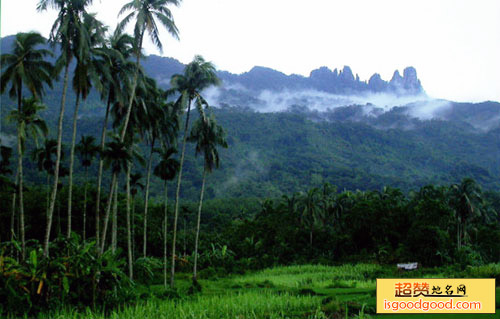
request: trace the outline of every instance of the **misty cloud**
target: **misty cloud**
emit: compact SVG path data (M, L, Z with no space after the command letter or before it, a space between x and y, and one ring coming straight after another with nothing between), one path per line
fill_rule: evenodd
M441 100L436 100L424 94L412 95L400 95L389 93L369 93L354 95L338 95L311 89L301 90L289 90L273 91L269 90L255 91L249 90L239 85L233 85L220 88L209 88L204 93L209 103L214 106L225 104L233 106L240 106L249 107L259 112L281 112L300 109L322 113L334 111L336 108L356 105L360 107L363 116L378 116L397 107L407 106L407 116L422 120L426 120L438 118L443 119L442 113L452 106L449 101Z

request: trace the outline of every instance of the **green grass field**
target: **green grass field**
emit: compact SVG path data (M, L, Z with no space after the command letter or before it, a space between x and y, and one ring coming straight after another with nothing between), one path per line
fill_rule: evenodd
M205 319L294 318L412 318L422 317L418 315L375 315L376 294L375 289L375 278L384 276L390 269L375 265L357 264L359 265L329 266L300 266L278 267L244 275L199 281L203 288L202 292L194 295L188 295L188 291L190 283L188 275L180 275L177 284L178 298L170 298L161 285L154 285L149 288L140 285L136 288L142 297L137 303L116 310L107 314L88 311L78 312L69 309L42 315L41 318L118 318L122 319L143 318L172 318L179 319L188 318ZM500 312L495 315L441 315L425 314L424 318L500 318ZM443 277L443 273L437 273L417 274L426 277ZM497 309L500 304L499 289L497 289Z

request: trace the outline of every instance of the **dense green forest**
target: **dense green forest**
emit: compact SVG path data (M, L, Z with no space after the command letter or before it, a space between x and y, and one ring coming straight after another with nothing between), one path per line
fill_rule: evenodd
M361 106L353 105L322 113L295 106L284 112L261 113L245 106L209 105L206 89L219 86L232 75L218 73L214 65L198 55L187 65L176 64L168 73L168 84L160 84L148 71L151 65L141 51L146 36L161 50L159 25L174 38L180 37L168 6L181 4L176 0L135 0L125 5L119 15L127 14L113 32L86 9L92 1L40 0L38 11L53 9L59 12L48 40L34 31L7 38L9 50L1 55L2 122L0 156L0 316L59 317L156 317L153 309L163 309L168 317L197 318L203 310L212 319L225 303L224 317L275 318L347 318L354 309L356 319L373 312L374 278L401 275L393 266L400 261L419 262L418 274L500 278L500 204L499 181L500 127L480 130L458 116L455 120L421 120L405 117L405 105L375 117L359 121L345 120ZM421 89L413 69L406 69L405 76ZM498 103L488 102L474 106L496 112ZM227 300L232 296L247 301L245 306ZM133 37L123 31L129 23L135 27ZM355 85L365 90L370 85L357 79ZM354 300L344 299L346 294L362 294ZM254 81L248 73L243 80Z

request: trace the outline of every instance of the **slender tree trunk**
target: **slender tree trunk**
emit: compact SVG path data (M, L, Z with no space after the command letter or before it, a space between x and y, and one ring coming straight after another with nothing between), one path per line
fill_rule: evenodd
M117 173L113 173L112 182L111 180L110 190L107 202L105 215L103 223L103 228L101 240L100 244L101 244L100 253L101 255L104 251L105 247L105 243L107 232L108 223L111 210L111 206L113 197L114 189L116 185L117 175Z
M88 167L85 167L85 179L84 194L84 198L83 217L83 235L82 237L84 242L86 239L86 220L87 202L87 197L88 179Z
M68 192L68 209L67 216L68 214L67 226L67 233L66 237L69 239L71 235L72 225L72 200L73 178L73 173L74 161L76 138L77 129L78 111L80 103L80 95L78 92L77 94L74 113L73 117L72 140L70 151L70 165L69 169Z
M136 55L136 66L133 83L132 90L129 100L127 111L125 118L124 124L122 128L120 139L121 142L123 142L125 137L132 109L133 103L135 96L138 79L139 70L140 66L140 60L144 30L143 30L140 36L139 41L138 51Z
M163 233L163 262L164 284L165 289L167 286L167 237L168 215L168 195L167 182L165 179L165 184L164 205L164 212Z
M95 216L96 236L96 248L99 252L100 242L100 207L101 189L103 170L103 166L104 162L101 154L99 157L99 164L97 185L96 206ZM101 142L100 149L102 153L104 151L108 121L109 117L111 100L111 93L109 93L107 103L106 112L101 134Z
M117 220L118 200L118 184L117 182L115 187L114 194L114 199L112 221L112 244L111 242L112 252L115 253L116 252L117 242Z
M49 254L49 245L52 222L58 188L59 178L59 171L61 159L62 138L64 113L65 109L66 95L68 84L68 78L69 60L65 67L64 81L62 98L60 111L58 123L57 150L56 161L54 171L54 180L49 209L47 216L47 221L46 230L44 238L44 249L43 256L48 258Z
M183 161L184 163L185 149L187 140L190 110L191 106L191 100L189 100L184 131L182 150L181 154L179 170L177 184L175 205L174 214L173 236L172 243L172 250L171 269L171 273L170 284L172 288L174 287L175 273L175 259L177 227L178 216L179 210L179 202L180 190L182 177Z
M21 126L22 122L21 118L23 110L22 109L22 82L19 81L18 86L17 94L18 100L18 117L19 115L17 126L17 141L18 163L18 167L17 178L18 180L17 187L19 206L19 219L21 243L21 259L24 260L25 258L25 237L24 214L23 191L23 151L22 147Z
M193 283L197 284L197 270L198 250L199 236L200 230L201 216L203 200L205 184L206 176L206 169L204 169L203 176L202 186L201 191L199 205L198 209L197 224L195 240L194 262L193 273Z
M46 217L48 216L48 212L50 203L50 175L48 171L47 174L47 186L46 203Z
M147 172L146 187L145 194L144 215L144 223L143 230L144 228L143 237L143 256L144 258L148 255L146 254L147 250L147 219L148 209L149 195L149 191L151 175L152 162L153 154L155 140L153 137L151 145L149 158L148 163Z
M132 243L132 259L135 260L135 205L135 196L132 196L132 204L131 221L131 225Z
M16 191L14 191L12 199L12 207L10 224L11 238L10 236L12 242L16 237L15 226L15 222L16 202L17 194L18 174L20 173L16 172L15 179L15 181Z
M130 280L133 280L133 264L131 232L131 222L130 209L131 199L130 180L131 168L132 164L130 162L127 166L126 185L127 200L126 203L126 212L127 234L127 250L128 264L128 268L129 276Z

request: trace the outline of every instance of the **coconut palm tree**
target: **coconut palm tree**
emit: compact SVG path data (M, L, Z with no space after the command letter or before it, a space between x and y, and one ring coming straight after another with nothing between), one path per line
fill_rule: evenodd
M114 188L116 184L116 179L119 173L126 170L130 161L132 161L132 157L129 151L127 144L121 141L117 136L113 136L112 141L106 143L106 147L102 155L103 156L105 168L111 168L113 179L110 186L109 196L108 198L106 212L100 244L101 244L100 251L101 255L104 251L107 228L111 206L112 201L115 189Z
M81 33L85 35L84 39L87 43L84 45L89 50L82 50L82 55L76 55L76 64L72 84L76 95L76 99L73 117L72 140L70 148L70 159L68 184L67 227L67 238L70 238L71 233L72 215L72 201L73 179L73 171L75 152L77 125L79 105L81 100L85 101L93 85L100 87L99 79L95 71L100 65L96 63L95 58L96 53L104 40L104 34L107 28L100 22L96 20L94 14L88 14L84 16L81 28Z
M143 178L142 174L138 173L131 174L132 164L131 162L128 167L126 188L127 194L127 234L129 266L129 276L132 281L133 277L133 269L132 267L134 258L135 242L135 228L134 224L135 206L135 197L137 193L139 188L144 190L144 186L141 182L142 177ZM129 207L132 205L132 208Z
M193 275L193 284L196 288L198 286L197 277L197 267L198 247L200 228L201 215L205 185L206 174L212 172L213 169L219 167L219 155L217 147L220 146L226 148L228 147L225 137L225 133L222 127L217 124L214 117L206 117L205 119L199 118L194 124L191 132L188 141L196 143L196 155L202 154L204 158L204 164L202 184L198 209L197 224L195 240Z
M121 141L124 140L134 101L139 73L141 53L145 33L148 33L152 41L159 50L162 51L162 44L159 37L160 36L157 22L158 20L174 38L178 39L178 30L174 22L170 9L167 8L168 4L178 6L181 0L133 0L124 5L120 11L119 15L129 12L119 24L117 29L122 30L135 18L135 23L134 30L136 66L126 113L120 137Z
M461 250L463 243L466 243L467 233L467 223L472 217L477 216L481 213L481 207L482 201L481 190L478 184L472 178L464 178L460 184L455 184L451 185L449 193L450 206L454 209L457 220L457 248Z
M156 83L153 79L146 78L146 90L143 92L144 96L142 98L144 108L135 108L137 119L134 120L136 126L141 134L145 139L150 148L150 150L147 167L146 183L145 192L143 237L143 257L146 257L147 239L147 230L149 195L150 184L152 168L152 164L156 140L161 137L162 127L166 124L162 122L164 118L162 113L164 112L161 106L161 91L156 87ZM137 94L138 98L141 94Z
M300 208L301 216L300 216L302 223L305 227L309 229L309 241L311 250L313 246L313 234L314 228L320 212L320 204L319 206L320 198L320 192L318 188L311 188L307 193L303 194L300 200L301 203Z
M106 101L106 110L101 132L100 150L103 151L105 147L110 108L112 104L124 105L126 97L123 92L130 86L130 75L134 73L135 64L129 60L133 52L133 47L134 39L130 36L115 29L114 33L106 40L104 46L95 53L98 57L96 64L100 65L95 69L99 76L102 86L100 87L101 99ZM104 162L102 157L100 157L97 181L97 187L95 215L97 247L99 247L100 223L100 212L101 190L103 167Z
M184 128L179 170L178 174L174 212L173 238L172 249L171 278L170 283L172 287L174 286L175 268L175 250L177 230L177 224L179 212L179 199L186 142L187 142L191 105L193 101L199 113L200 117L205 118L204 108L208 107L208 104L201 94L204 89L214 85L218 85L221 81L217 78L215 68L213 64L204 60L201 56L196 56L193 61L186 66L183 74L175 74L171 80L171 88L168 93L175 92L180 95L175 104L176 109L181 112L186 110L186 116Z
M95 138L92 136L82 136L80 141L76 148L76 152L80 155L81 159L81 163L84 168L85 172L84 200L83 215L83 224L82 237L84 241L86 238L86 223L87 201L88 175L88 170L91 165L94 158L98 153L99 149L95 142Z
M61 53L56 63L58 70L64 69L63 88L58 122L57 141L57 152L56 161L54 169L54 181L50 199L50 203L47 218L47 224L44 239L44 256L48 258L49 250L49 243L53 216L57 195L60 173L63 125L66 100L66 95L68 86L69 68L70 64L75 56L83 57L87 55L89 48L85 30L82 26L84 17L88 15L86 8L92 4L93 0L40 0L37 7L37 11L46 11L49 7L58 10L58 15L52 27L50 34L50 42L54 45L59 44Z
M52 65L45 59L53 54L45 49L36 49L37 46L45 44L45 39L38 33L32 32L30 33L18 33L14 43L13 52L9 54L3 54L0 58L0 64L2 67L2 74L0 80L0 93L4 93L8 86L11 86L8 91L11 98L17 99L18 115L23 115L23 87L27 88L31 93L33 97L42 98L45 85L52 86L52 75L54 70ZM23 128L20 126L28 124L21 121L22 117L19 116L17 124L17 140L18 164L17 181L22 243L22 258L24 259L25 246L24 233L24 214L23 191L23 158L22 154L23 148Z
M20 110L13 110L8 117L9 120L16 123L18 128L18 185L19 207L20 215L19 217L21 234L22 254L22 258L24 261L25 253L25 233L23 201L23 159L26 141L28 135L31 135L35 141L35 142L38 147L38 136L47 136L48 132L47 126L44 120L40 117L39 112L45 109L45 105L40 104L38 100L34 97L27 99L22 99L22 106Z
M163 240L164 238L163 247L163 258L164 286L167 287L167 229L168 221L167 217L168 207L168 193L167 182L175 178L179 168L179 161L171 157L178 152L176 149L171 147L169 148L163 147L159 149L154 150L160 155L160 160L159 164L155 167L154 171L154 175L158 177L164 181L164 209L163 232Z
M140 154L134 139L133 134L129 134L128 138L122 143L117 135L113 136L112 141L108 142L102 155L104 159L105 168L111 168L113 179L110 185L110 190L107 202L104 220L103 223L103 232L102 230L100 253L104 252L107 229L111 208L112 201L116 184L116 180L119 173L128 170L128 166L134 159L138 161L142 164L144 163L144 159Z
M46 139L43 146L35 149L32 154L32 160L37 163L38 171L45 171L47 180L47 192L46 215L48 212L49 205L50 183L50 177L53 173L55 164L53 157L57 155L57 141L53 139Z

